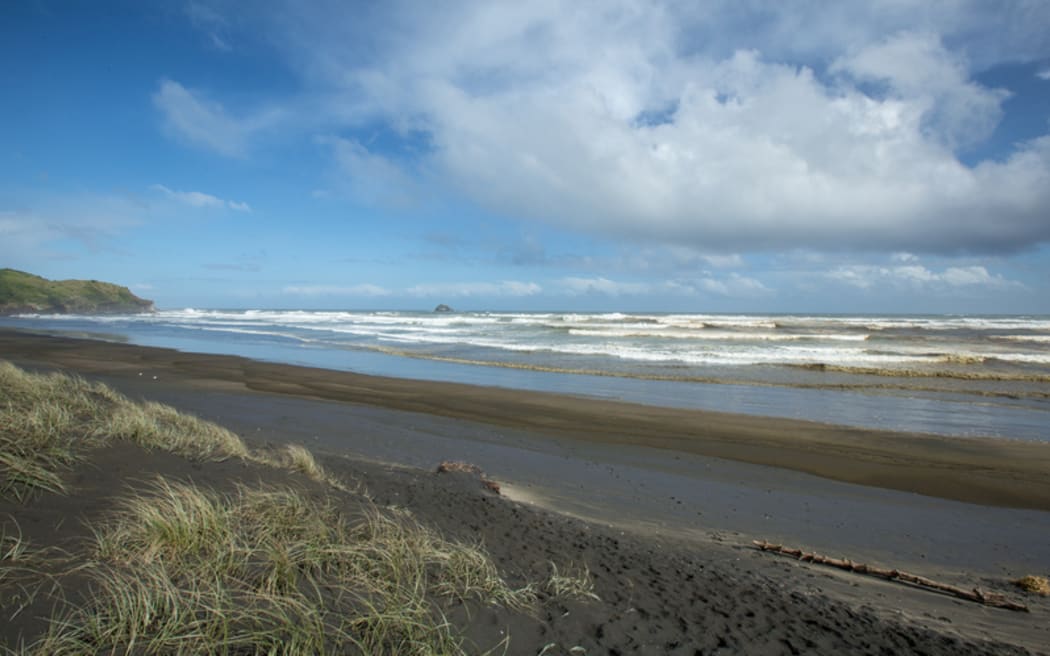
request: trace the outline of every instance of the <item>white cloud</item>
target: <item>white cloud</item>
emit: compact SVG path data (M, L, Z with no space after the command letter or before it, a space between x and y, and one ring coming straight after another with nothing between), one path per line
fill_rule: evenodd
M744 262L740 254L723 254L719 255L711 254L702 254L698 257L709 266L716 268L737 268L743 266Z
M347 296L370 297L381 297L391 295L390 290L380 286L368 283L347 286L325 285L291 285L283 287L281 291L285 294L301 296Z
M1050 81L1050 68L1038 71L1036 75L1039 79Z
M885 36L905 30L939 33L956 44L974 64L982 70L1004 62L1028 61L1045 57L1047 27L1050 23L1043 0L1016 0L1006 3L989 3L983 0L954 0L950 2L930 2L926 0L895 0L887 2L788 3L717 0L689 5L685 11L692 14L689 28L697 30L698 46L717 53L741 47L760 48L777 58L813 60L833 57L851 48L877 42Z
M372 151L354 140L336 140L335 157L353 185L363 181L383 197L411 187L421 172L499 213L535 219L591 234L683 246L710 253L775 249L911 251L949 253L1010 251L1050 239L1050 139L1036 139L1010 155L972 168L960 162L959 151L988 136L1001 116L1004 94L974 81L971 64L1047 57L1044 35L1050 28L1050 15L1022 3L992 9L975 2L932 5L920 2L814 8L715 2L699 8L660 3L609 2L592 11L554 0L527 4L461 3L430 10L395 3L374 21L357 23L329 12L307 12L271 25L306 78L327 92L321 113L351 128L380 122L403 134L410 128L423 134L429 148L409 156ZM362 47L375 54L363 60Z
M622 266L631 269L647 271L674 270L688 270L700 267L709 267L717 269L726 269L739 268L745 265L744 258L738 253L711 253L699 251L695 249L681 246L671 245L657 248L632 249L631 254L623 258Z
M922 128L949 147L979 143L991 134L1002 115L1001 104L1009 95L1004 91L986 88L970 81L966 65L960 56L946 50L937 35L903 32L833 62L832 72L845 73L858 80L888 83L894 97L920 115Z
M196 146L205 148L226 156L239 157L247 154L251 140L259 134L276 126L285 118L285 111L276 108L262 109L248 115L239 117L230 114L223 105L185 87L176 81L163 79L152 97L154 105L163 115L165 127L171 134Z
M411 176L390 159L372 152L356 141L333 137L318 140L332 147L337 162L348 183L351 194L361 200L372 203L399 206L410 204L414 198L416 186Z
M251 212L251 207L245 202L225 200L209 194L197 191L177 191L160 184L153 184L150 188L172 199L195 208L229 209L241 212Z
M727 297L748 298L765 297L774 291L757 279L731 272L727 277L721 279L711 278L704 278L698 281L701 288L709 292Z
M229 26L226 18L213 8L199 2L189 2L184 8L186 15L194 25L206 35L209 44L216 49L222 51L231 51L232 47L224 36L228 31Z
M399 289L394 289L369 283L364 283L346 286L321 284L313 285L290 285L282 288L282 293L291 295L306 296L408 297L427 298L504 297L516 297L533 296L542 292L542 287L536 283L516 281L503 281L499 282L473 282L423 283Z
M603 277L567 277L558 281L557 292L572 296L594 295L619 296L646 296L653 295L694 296L713 295L738 298L753 298L767 295L773 291L757 279L734 273L721 278L705 276L694 279L680 279L655 282L616 281Z
M502 281L497 283L485 282L436 283L425 283L406 288L405 295L419 297L455 298L466 297L523 297L536 295L544 291L539 284L532 282L510 281Z
M142 223L148 213L147 209L130 197L110 195L79 194L66 197L30 200L25 207L15 210L0 210L0 261L30 268L35 260L78 257L84 253L116 250L118 236Z
M865 290L889 287L897 290L931 291L967 288L1001 289L1022 287L1021 283L1005 279L1002 275L989 273L986 267L977 265L970 266L948 267L941 271L934 271L918 263L886 266L860 264L854 265L844 265L829 272L825 275L832 280Z
M558 286L560 292L572 295L582 295L599 294L611 296L647 294L653 292L653 285L649 283L635 282L621 282L613 281L603 277L588 278L574 277L566 277L559 281Z

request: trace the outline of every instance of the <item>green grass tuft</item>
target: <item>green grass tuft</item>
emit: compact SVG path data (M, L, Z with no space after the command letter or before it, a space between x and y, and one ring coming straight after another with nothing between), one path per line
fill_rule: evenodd
M463 644L441 612L440 598L523 607L535 600L532 588L513 590L499 576L489 557L478 547L444 540L404 512L370 507L350 521L328 502L310 499L297 491L283 488L241 487L235 495L225 496L158 478L149 492L127 499L96 533L95 595L86 606L68 611L34 649L33 653L75 654L86 650L157 653L318 653L345 649L349 644L368 654L461 654Z

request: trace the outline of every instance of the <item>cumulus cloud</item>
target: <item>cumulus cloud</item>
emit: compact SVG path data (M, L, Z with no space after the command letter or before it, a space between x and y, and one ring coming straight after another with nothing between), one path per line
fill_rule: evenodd
M972 0L953 2L838 3L828 6L712 0L701 4L623 0L583 8L575 2L552 0L540 3L454 2L431 8L393 1L363 16L332 3L261 12L255 21L300 73L310 101L299 105L297 122L326 126L328 132L343 135L378 125L397 135L417 134L427 147L406 153L378 150L346 135L329 140L336 163L357 195L376 202L403 201L424 177L500 214L531 219L601 237L680 246L709 253L796 249L819 251L854 250L955 254L1010 252L1050 240L1050 137L1032 139L1001 157L974 165L962 162L961 153L990 136L1001 118L1006 93L977 83L973 72L1004 62L1045 60L1050 17L1039 0L1019 0L1003 6ZM235 114L203 94L166 79L153 98L173 134L226 155L241 155L274 121L266 110Z
M1050 68L1048 68L1037 72L1036 76L1040 79L1050 81Z
M606 3L591 12L558 1L526 4L456 3L432 12L394 4L365 29L325 12L306 13L279 27L298 67L330 92L329 115L349 126L379 123L423 133L430 148L406 157L373 152L351 139L337 143L336 158L351 180L375 181L378 189L399 189L424 172L495 211L607 237L682 245L710 253L775 249L878 250L948 253L1013 251L1050 239L1050 138L1022 143L1011 155L968 167L958 153L987 137L1001 118L1004 92L982 86L971 75L972 62L1032 57L1050 20L1016 6L994 11L973 3L947 6L908 2L872 9L850 3L850 11L713 2L699 11L673 4ZM754 23L766 39L753 39L740 27ZM1013 45L995 45L1005 34L1015 38ZM964 41L967 51L947 46Z
M1002 115L1001 103L1009 96L1005 91L986 88L970 81L966 63L959 55L946 50L937 35L905 32L891 36L880 42L838 59L832 64L831 71L847 74L857 80L884 83L889 87L891 95L920 115L922 129L936 140L951 148L970 145L982 141L991 134Z
M251 207L245 202L225 200L209 194L197 191L177 191L160 184L153 184L150 188L180 203L196 208L228 209L241 212L251 212Z

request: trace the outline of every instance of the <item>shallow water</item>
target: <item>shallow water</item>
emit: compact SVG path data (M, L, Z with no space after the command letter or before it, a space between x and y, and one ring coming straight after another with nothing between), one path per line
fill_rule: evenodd
M992 436L1050 441L1050 317L891 317L855 316L518 313L459 313L184 310L127 316L28 316L0 319L0 325L208 353L239 355L257 359L416 379L441 380L611 398L652 404L804 419L857 426L961 436Z

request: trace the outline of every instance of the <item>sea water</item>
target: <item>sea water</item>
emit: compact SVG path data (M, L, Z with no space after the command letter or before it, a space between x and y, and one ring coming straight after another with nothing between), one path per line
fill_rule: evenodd
M819 315L458 312L454 313L358 311L180 309L134 316L26 315L0 320L0 325L208 353L234 354L262 360L417 379L441 380L602 397L650 404L798 418L857 426L958 435L1050 440L1050 316L855 316Z

